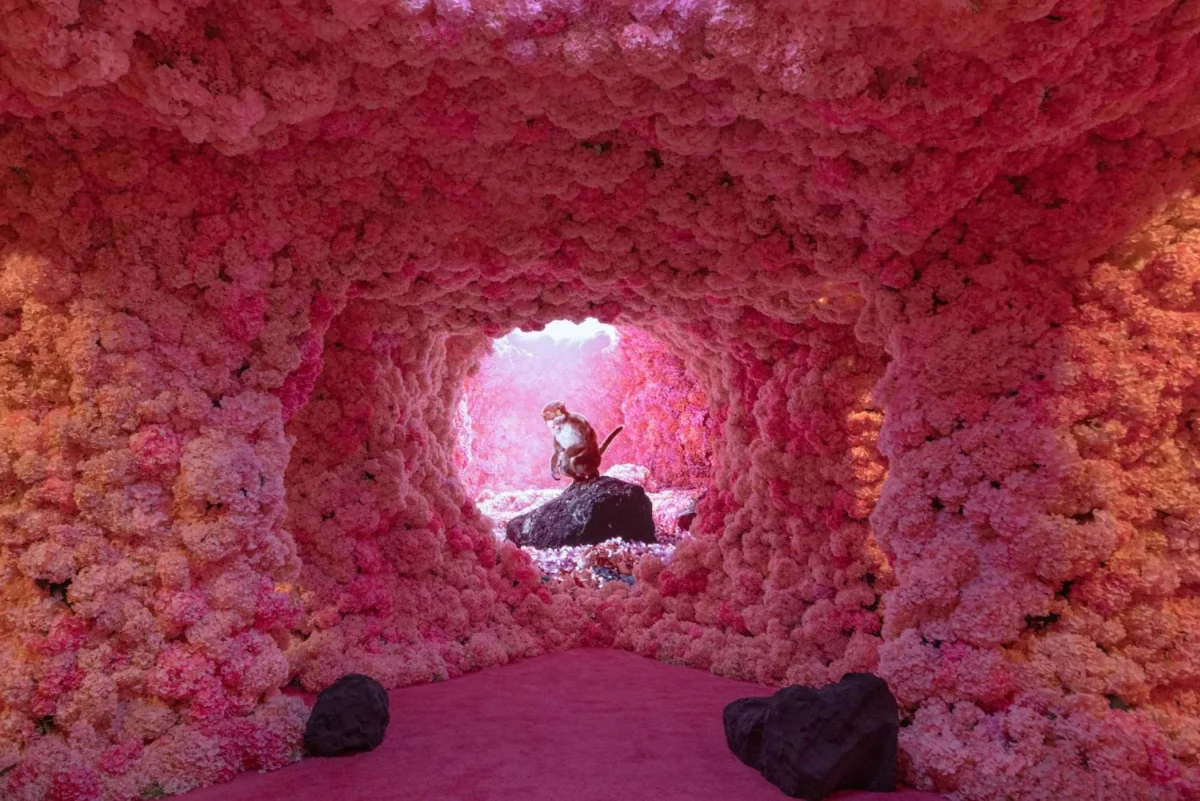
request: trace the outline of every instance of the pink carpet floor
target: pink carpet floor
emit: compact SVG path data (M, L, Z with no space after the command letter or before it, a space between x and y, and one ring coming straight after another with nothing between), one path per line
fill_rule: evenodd
M309 759L274 773L240 775L232 783L197 790L184 796L187 801L639 801L779 801L787 797L732 755L725 743L721 719L723 705L739 697L770 694L773 689L716 677L703 671L666 664L621 651L586 649L548 655L441 683L395 690L390 693L391 723L384 743L372 753L333 759ZM935 801L940 796L912 791L889 793L841 793L836 801Z

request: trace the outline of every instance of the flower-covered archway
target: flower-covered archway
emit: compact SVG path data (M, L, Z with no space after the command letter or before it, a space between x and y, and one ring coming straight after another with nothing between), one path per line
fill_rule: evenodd
M1179 3L811 4L792 10L767 2L509 3L505 2L20 5L0 24L0 337L0 787L14 800L172 793L294 759L304 704L278 690L294 678L313 689L354 668L395 687L582 643L608 645L765 682L824 682L852 670L876 671L890 682L907 718L900 742L908 781L968 797L1092 798L1103 788L1135 798L1180 798L1197 785L1197 403L1197 175L1200 18ZM713 473L695 533L667 563L645 559L634 587L572 592L542 578L516 548L497 546L454 474L453 417L459 386L490 340L513 328L588 316L649 331L686 354L714 409Z

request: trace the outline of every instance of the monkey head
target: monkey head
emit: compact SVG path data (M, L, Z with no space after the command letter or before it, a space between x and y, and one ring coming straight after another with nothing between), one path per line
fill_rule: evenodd
M558 417L564 416L568 413L565 404L560 401L555 401L546 405L543 409L542 413L544 421L548 423Z

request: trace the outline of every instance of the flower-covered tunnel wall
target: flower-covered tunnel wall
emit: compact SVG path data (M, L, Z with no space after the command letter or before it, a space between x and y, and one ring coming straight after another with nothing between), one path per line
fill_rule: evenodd
M853 670L883 675L902 705L901 764L906 782L972 799L1185 799L1200 790L1200 182L1200 6L1175 0L775 3L744 0L197 2L184 4L0 2L0 797L16 799L129 799L173 793L295 760L307 709L285 685L316 689L353 669L393 687L441 679L553 649L605 645L766 683L825 683ZM540 575L524 551L496 541L459 477L455 420L465 384L496 336L588 316L666 342L708 398L712 470L695 525L668 560L643 558L632 586L576 587Z

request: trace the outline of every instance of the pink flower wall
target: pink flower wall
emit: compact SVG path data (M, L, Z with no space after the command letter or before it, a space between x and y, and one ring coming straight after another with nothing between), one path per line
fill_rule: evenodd
M1200 10L1168 0L1003 2L543 1L57 3L0 1L0 796L20 801L154 798L295 760L306 710L286 685L316 689L354 669L397 687L576 645L609 645L761 682L826 682L854 669L879 672L903 705L902 766L907 782L967 799L1193 799L1200 791L1200 198ZM472 468L454 455L464 385L492 339L514 328L587 317L642 331L671 348L707 400L708 421L677 414L692 402L636 388L651 354L619 371L631 384L622 413L644 430L625 442L682 483L711 449L707 494L691 531L669 559L641 558L633 583L587 587L542 576L524 552L496 541L461 480ZM667 459L659 442L670 419L686 448Z
M651 491L704 487L710 481L712 456L712 413L706 393L685 362L664 343L639 330L626 328L621 335L617 372L622 394L621 405L622 421L626 428L620 436L620 449L613 448L611 463L633 463L648 469L646 488Z

